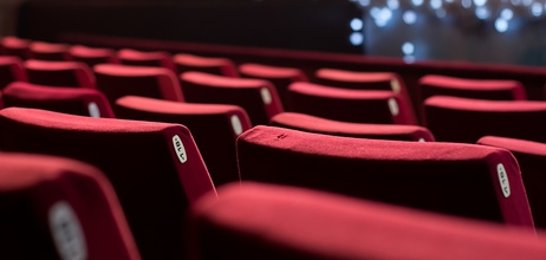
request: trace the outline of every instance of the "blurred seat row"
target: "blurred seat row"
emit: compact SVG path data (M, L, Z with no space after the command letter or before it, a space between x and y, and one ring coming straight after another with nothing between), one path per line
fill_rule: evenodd
M515 80L458 78L431 74L420 79L418 104L402 78L394 72L371 72L323 68L310 75L290 64L275 66L256 61L240 64L227 58L179 54L172 56L164 51L119 50L49 43L6 37L0 43L0 82L2 106L0 113L0 175L0 212L5 212L0 242L10 246L6 253L7 259L143 259L290 258L371 258L466 259L502 258L545 259L546 241L540 230L546 227L546 101L527 100L525 85Z

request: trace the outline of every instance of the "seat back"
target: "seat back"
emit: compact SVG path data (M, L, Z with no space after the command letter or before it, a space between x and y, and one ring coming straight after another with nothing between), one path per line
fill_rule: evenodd
M17 57L13 56L0 56L0 90L4 88L11 83L17 81L27 81L28 79L21 60Z
M69 45L62 44L43 42L35 41L30 44L29 49L29 58L38 60L57 61L62 61L67 60L68 56L67 54L69 49Z
M72 61L51 61L31 60L27 60L24 65L29 78L29 82L36 84L52 86L76 87L91 88L96 88L96 81L92 71L86 64Z
M71 47L68 52L70 59L76 61L81 62L86 64L90 67L100 64L107 63L117 63L117 58L115 53L113 49L98 48L94 48L80 45L76 45Z
M182 257L180 248L183 243L183 219L188 206L204 194L215 191L206 167L188 129L181 125L127 120L83 117L47 111L21 108L7 108L0 111L0 147L5 150L12 151L43 153L73 158L90 163L100 168L111 182L118 196L143 258L148 259L176 259Z
M231 60L224 58L209 57L205 57L188 54L178 54L174 56L174 62L176 67L176 71L180 74L181 73L192 71L196 71L211 74L222 76L231 77L238 77L238 73L233 62Z
M512 154L505 150L475 145L432 142L428 143L376 140L329 136L273 127L258 126L240 135L237 145L240 175L243 181L247 180L300 186L324 190L362 198L467 217L484 219L514 225L533 227L533 222L518 165Z
M172 58L167 52L157 51L149 52L130 49L123 49L118 52L117 57L120 63L126 65L134 66L155 67L161 67L165 68L174 72L175 68Z

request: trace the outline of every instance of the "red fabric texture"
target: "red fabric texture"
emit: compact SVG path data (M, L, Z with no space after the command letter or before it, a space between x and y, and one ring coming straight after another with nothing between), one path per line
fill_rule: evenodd
M6 36L0 40L0 54L19 57L21 59L27 59L29 56L30 41L12 36Z
M90 67L100 64L107 63L117 63L117 59L116 54L113 49L99 48L94 48L81 45L75 45L70 48L68 53L70 57L70 60L78 61L86 64Z
M29 78L29 82L36 84L55 86L73 87L96 88L96 81L92 71L85 63L70 61L53 61L31 60L27 60L24 65Z
M7 86L3 92L3 98L5 107L9 107L13 106L20 107L36 108L53 111L85 116L96 116L95 111L90 111L92 104L98 109L99 117L111 118L115 117L111 107L106 98L102 93L94 89L54 87L39 85L23 82L15 82Z
M304 82L293 83L289 88L289 111L298 112L340 121L360 123L401 124L416 124L411 107L404 103L399 95L391 91L377 90L362 90L344 89ZM396 107L390 107L392 103Z
M526 94L525 89L521 83L513 80L475 79L471 79L438 75L428 75L423 77L419 81L419 90L423 101L424 100L434 95L452 96L481 99L498 100L526 100Z
M288 129L264 126L257 126L241 135L237 143L239 168L242 181L247 180L292 185L329 191L357 197L462 216L483 219L521 226L532 227L533 222L517 162L507 150L476 145L432 142L428 143L393 141L341 137L309 133ZM498 164L502 164L510 187L509 195L505 197L499 179Z
M502 101L480 100L454 97L440 96L436 96L430 98L425 101L425 109L426 125L433 133L438 141L450 141L474 143L480 138L487 135L493 135L525 139L542 142L546 142L546 102L542 101Z
M123 49L118 52L117 57L121 64L129 65L134 66L157 67L162 67L170 70L175 72L175 67L173 61L171 57L167 52L157 51L151 52L141 51L130 49Z
M254 125L261 124L268 124L271 118L275 115L283 111L282 104L274 86L269 82L262 80L233 78L198 72L185 72L180 77L187 102L198 103L205 103L228 104L236 105L245 109ZM266 98L264 98L264 92L266 92Z
M67 203L73 211L81 227L87 259L141 259L117 198L110 184L98 169L77 161L62 158L24 154L0 153L0 207L3 213L0 219L2 251L1 256L6 259L63 259L55 246L50 225L50 216L52 208L56 203Z
M272 83L276 88L278 93L281 98L284 107L288 107L288 87L293 83L301 81L308 81L307 76L300 69L287 67L282 67L272 66L260 64L251 63L247 63L239 66L239 71L242 76L248 78L253 78L266 80Z
M285 112L277 115L272 118L270 125L280 127L309 132L339 136L361 138L384 139L406 141L425 141L427 142L434 141L434 137L428 129L419 126L405 125L374 124L352 123L332 120L304 114Z
M413 112L413 107L410 95L402 79L398 74L390 72L367 72L353 71L334 69L324 68L317 71L315 75L318 83L323 85L337 87L362 90L383 90L392 91L400 96L400 102L403 102L402 106L412 109L408 115L412 121L417 120Z
M0 90L5 88L9 83L17 81L27 81L28 79L25 71L23 65L23 63L20 58L13 56L0 56Z
M235 131L245 131L251 127L250 120L247 114L242 108L231 105L203 104L182 103L134 96L127 96L117 100L116 104L119 118L164 122L182 124L189 128L193 135L208 168L215 185L218 186L230 182L236 182L240 180L237 167L235 142L236 138L241 132ZM240 125L240 129L234 129L232 122L232 117L236 117Z
M193 209L189 224L190 238L194 243L194 247L188 247L188 253L192 259L454 259L546 259L546 238L542 236L536 237L533 233L486 223L433 214L366 201L356 200L340 196L302 189L253 183L244 183L240 185L232 185L221 189L219 198L204 198Z
M238 73L233 62L230 60L225 58L209 57L205 57L188 54L178 54L173 57L176 69L179 74L184 72L195 71L212 74L229 77L238 77Z
M24 151L64 156L88 162L100 168L111 182L117 193L138 246L144 259L179 259L182 253L180 248L183 243L183 227L181 221L184 217L186 208L207 192L214 193L215 190L205 165L189 130L182 125L114 119L94 118L71 115L41 110L18 108L7 108L0 111L0 148L9 151ZM176 145L175 136L179 137L181 145ZM186 153L176 151L182 145ZM183 163L181 157L187 158Z
M97 78L97 86L107 97L112 105L119 98L128 95L134 95L176 101L184 101L184 96L179 82L173 72L164 68L133 66L106 64L94 66L94 70Z
M55 43L43 42L35 41L30 44L29 49L30 57L31 59L51 61L65 61L68 57L67 53L69 49L69 45Z
M546 206L544 202L546 199L546 144L518 139L491 136L487 136L478 140L479 144L492 146L509 150L513 153L520 165L522 176L527 192L528 198L536 225L538 228L546 229Z

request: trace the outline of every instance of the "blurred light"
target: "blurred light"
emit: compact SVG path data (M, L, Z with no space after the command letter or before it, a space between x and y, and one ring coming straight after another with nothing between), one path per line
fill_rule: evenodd
M487 2L487 0L475 0L473 1L476 6L484 6Z
M531 10L532 14L536 17L541 16L543 12L543 8L541 4L537 2L536 2L532 4Z
M424 0L412 0L412 4L415 6L421 6L423 4Z
M434 9L438 9L442 7L442 0L430 0L430 6Z
M521 0L511 0L511 2L513 5L517 5L516 6L521 4Z
M399 1L397 0L387 0L387 5L391 10L395 10L399 8Z
M353 31L360 31L363 27L363 21L361 19L357 18L353 18L350 23L350 27L351 27Z
M358 1L361 6L365 6L365 7L369 5L370 4L370 0L360 0Z
M405 42L402 46L401 48L402 52L406 55L410 55L414 53L415 49L415 47L413 43L409 42Z
M417 15L414 11L410 10L408 10L403 13L403 20L406 24L410 25L411 24L415 24L415 23L417 19Z
M403 57L404 62L407 63L414 63L416 59L415 56L411 55L407 55Z
M497 18L495 22L495 28L498 32L502 33L507 31L508 27L508 21L502 18Z
M375 19L374 20L375 24L379 27L383 27L386 26L389 21L392 17L392 12L389 8L385 7L383 8L373 7L370 11L371 16Z
M441 8L436 10L436 14L438 18L444 18L447 14L444 8Z
M523 5L528 6L530 6L533 2L533 0L522 0Z
M362 33L358 32L353 32L350 36L350 38L349 39L352 45L357 46L362 44L364 40L364 37Z
M509 20L513 18L513 11L510 9L506 8L501 11L501 17L505 20Z
M470 0L462 0L461 3L461 5L465 8L470 8L472 4L472 1Z
M488 7L481 6L476 8L475 13L476 17L482 20L488 19L490 16L490 11L486 8Z

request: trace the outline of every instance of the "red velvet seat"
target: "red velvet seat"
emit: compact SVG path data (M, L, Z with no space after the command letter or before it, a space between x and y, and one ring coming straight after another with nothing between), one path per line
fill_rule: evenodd
M420 141L425 142L434 141L434 137L429 130L423 127L410 125L367 124L361 123L353 123L337 121L327 119L304 114L287 112L278 114L272 118L270 125L280 127L309 132L339 136L362 138L384 139L406 141Z
M135 95L174 101L184 101L184 97L179 83L173 72L164 68L131 66L107 64L102 64L94 67L95 74L97 78L97 86L107 97L112 105L119 98L128 95Z
M9 107L13 106L20 107L36 108L78 115L97 117L113 118L114 116L112 109L105 96L100 92L94 89L53 87L39 85L23 82L15 82L7 86L3 92L4 107Z
M191 233L188 235L193 243L188 249L189 259L405 259L471 259L475 260L490 259L546 259L546 238L523 230L506 228L492 224L449 217L366 201L362 201L320 192L287 187L249 183L243 183L243 185L233 185L219 190L220 198L204 198L193 209L189 224Z
M183 124L190 129L201 152L215 185L218 186L226 183L240 180L237 167L235 141L240 134L250 128L250 121L248 116L242 108L230 105L202 104L196 104L175 102L134 96L127 96L117 100L116 104L119 118L123 118Z
M38 60L59 61L63 61L68 59L68 54L69 46L64 44L51 43L45 42L40 42L36 41L31 43L29 48L30 58Z
M184 72L195 71L229 77L238 77L238 73L233 62L231 60L224 58L209 57L205 57L188 54L178 54L174 56L174 62L176 66L176 69L179 74Z
M272 83L276 88L278 93L281 98L284 107L288 107L287 101L288 99L288 88L290 84L301 81L308 81L307 77L303 71L297 68L281 67L265 65L261 64L247 63L239 66L239 71L242 76L248 78L253 78L266 80Z
M24 70L22 61L18 57L12 56L0 56L0 90L4 88L12 82L19 81L27 81L28 79L25 70Z
M182 224L188 205L192 204L204 194L215 191L204 163L188 129L181 125L116 119L92 118L34 109L16 108L7 108L0 111L0 148L10 151L24 151L64 156L88 162L100 168L111 182L119 198L143 259L178 259L182 257L181 247L183 239L183 228Z
M117 63L117 59L116 54L113 49L98 48L94 48L80 45L76 45L71 47L68 52L70 59L81 62L86 64L90 67L100 64L107 63Z
M303 82L292 84L289 88L289 95L290 111L298 112L340 121L360 123L401 124L416 124L412 108L407 105L398 94L391 91L371 90L360 90L344 89Z
M220 76L198 72L185 72L180 77L186 100L193 103L207 103L230 104L239 106L246 110L253 124L267 124L273 116L283 111L281 102L275 88L269 82L255 79L243 79Z
M77 161L54 157L39 155L0 153L0 217L0 242L2 246L1 259L140 259L140 257L118 200L110 184L98 169Z
M526 90L520 82L512 80L501 80L473 79L452 77L437 75L428 75L423 77L419 81L419 90L423 101L424 100L434 95L452 96L468 98L495 100L526 100Z
M119 51L117 56L121 64L129 65L134 66L157 67L162 67L170 70L175 72L175 67L172 58L169 53L160 51L146 52L148 51L141 51L130 49L123 49Z
M240 135L237 144L239 168L242 181L247 180L300 186L329 191L357 197L456 215L505 223L511 225L534 226L517 162L509 152L503 149L468 144L404 142L341 137L309 133L288 129L264 126L258 126Z
M0 40L0 54L19 57L21 59L27 59L29 56L30 41L13 36L6 36Z
M29 82L36 84L55 86L73 87L96 88L96 80L91 70L85 63L70 61L53 61L31 60L27 60L24 65L29 78Z
M520 166L524 183L536 226L543 229L546 228L546 200L546 144L518 139L491 136L487 136L478 140L479 144L492 146L509 150L514 154Z
M429 98L425 102L425 109L426 125L433 133L438 141L450 141L474 143L480 138L486 135L493 135L533 140L546 143L546 102L536 101L499 101L481 100L442 96L437 96Z

